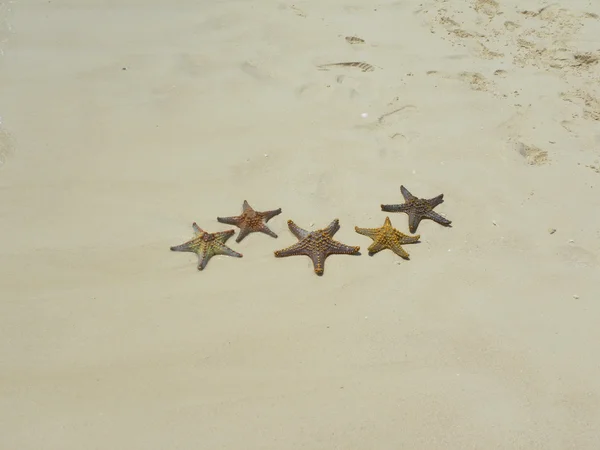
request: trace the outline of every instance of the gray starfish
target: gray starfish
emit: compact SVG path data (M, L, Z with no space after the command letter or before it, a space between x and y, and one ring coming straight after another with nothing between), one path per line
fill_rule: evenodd
M450 226L451 221L434 212L433 208L444 202L443 197L443 193L431 199L426 199L418 198L413 195L403 186L401 186L401 192L405 200L404 204L385 205L381 205L382 211L391 212L403 212L408 214L409 220L409 229L411 233L415 233L422 219L430 219L444 226Z
M196 236L191 240L180 245L171 247L169 250L181 252L192 252L197 254L199 259L197 270L203 270L212 256L219 255L225 255L235 257L242 257L243 255L226 246L225 243L235 232L234 230L229 230L221 232L209 233L202 230L194 221L193 228Z

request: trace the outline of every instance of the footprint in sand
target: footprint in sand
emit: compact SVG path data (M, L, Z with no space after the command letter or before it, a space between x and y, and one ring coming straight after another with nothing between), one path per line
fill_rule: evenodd
M559 96L565 101L570 102L581 106L583 111L583 117L586 119L596 121L600 121L600 101L588 92L581 89L570 92L563 93Z
M418 12L426 15L431 31L454 45L466 47L475 57L488 60L509 57L516 66L523 67L531 66L546 70L557 70L560 76L569 74L579 76L593 77L593 73L590 69L600 61L600 51L582 51L568 45L588 22L600 20L597 14L585 12L578 13L554 4L535 10L503 10L498 0L475 0L473 8L466 8L460 3L436 0Z
M458 80L467 84L472 90L485 92L489 92L496 97L498 94L495 90L495 84L480 73L464 71L457 74L451 74L433 70L425 72L427 75L434 76L438 76L439 78L451 80Z
M473 8L465 8L464 4L456 3L452 4L448 2L438 0L426 7L419 10L418 13L426 15L431 32L455 45L469 48L475 56L485 59L501 58L504 54L503 46L498 44L497 39L499 32L494 28L500 28L502 21L498 24L490 22L500 13L498 1L492 0L477 0Z
M529 165L539 166L547 164L550 162L547 151L541 149L535 146L525 144L519 141L516 146L518 152L525 160Z
M476 0L475 2L474 9L476 12L487 15L491 19L495 17L498 13L499 9L499 3L494 0Z
M577 13L557 5L550 5L537 10L524 10L518 11L522 31L516 36L513 62L521 67L532 66L548 70L555 69L562 76L569 75L584 76L587 69L595 64L600 58L600 54L593 52L581 52L569 44L590 20L598 20L597 15L589 13Z

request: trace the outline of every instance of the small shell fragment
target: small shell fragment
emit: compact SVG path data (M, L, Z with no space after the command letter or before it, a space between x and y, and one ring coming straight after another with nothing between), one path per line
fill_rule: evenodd
M365 40L357 36L346 36L345 39L347 42L354 45L355 44L361 44L365 43Z

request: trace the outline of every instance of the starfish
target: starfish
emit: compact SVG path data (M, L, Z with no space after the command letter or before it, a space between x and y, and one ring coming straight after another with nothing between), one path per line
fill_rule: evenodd
M203 270L212 256L219 255L225 255L235 257L242 257L243 255L226 246L225 243L235 232L234 230L229 230L221 232L209 233L202 230L194 221L193 226L196 236L194 239L177 246L170 247L170 250L182 252L192 252L197 254L199 258L198 270Z
M405 200L405 204L385 205L381 205L382 211L391 212L404 212L408 214L409 218L409 229L411 233L415 233L422 219L430 219L444 226L450 226L451 221L445 218L433 211L434 208L443 202L443 193L431 199L426 199L418 198L413 195L403 186L401 186L401 191Z
M241 229L236 241L238 243L248 235L253 232L261 232L275 238L279 237L275 233L268 228L266 224L270 219L282 212L281 208L275 210L262 212L255 211L248 203L245 199L242 208L242 212L241 216L223 217L216 218L219 222L236 226Z
M367 249L371 255L385 249L389 249L399 256L405 259L409 259L409 254L400 245L416 243L419 241L420 235L410 236L404 234L393 228L389 217L386 217L383 227L377 228L363 228L355 227L355 231L370 238L375 242Z
M288 226L290 230L299 241L295 244L289 247L274 252L275 257L283 257L301 255L305 255L310 257L313 263L315 273L318 275L323 275L325 261L328 256L334 254L357 254L360 248L359 246L348 246L332 239L334 235L340 228L339 219L334 219L328 227L310 232L299 227L292 221L288 220Z

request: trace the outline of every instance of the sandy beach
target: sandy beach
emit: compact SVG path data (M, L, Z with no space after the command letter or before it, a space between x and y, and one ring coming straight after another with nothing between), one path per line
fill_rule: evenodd
M0 442L1 450L193 450L437 450L596 450L600 443L600 99L600 3L588 1L442 0L362 2L346 0L284 2L268 1L17 0L0 4ZM419 226L420 243L405 245L409 261L386 249L370 257L366 249L374 242L354 229L382 227L387 216L398 231L410 235L407 213L382 212L380 204L402 204L401 184L419 198L445 197L434 211L453 222L450 228L426 219ZM341 227L333 239L360 248L360 255L331 255L318 277L308 256L276 258L274 252L299 242L287 227L288 219L310 232L327 227L336 217ZM225 244L244 257L213 256L201 272L195 254L169 251L194 237L193 222L208 232L237 231ZM237 244L238 227L217 222L217 217L240 215L244 199L258 211L283 210L267 223L278 238L254 232Z

